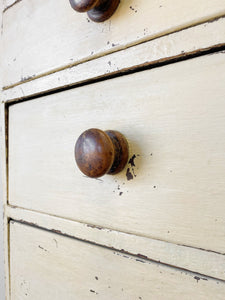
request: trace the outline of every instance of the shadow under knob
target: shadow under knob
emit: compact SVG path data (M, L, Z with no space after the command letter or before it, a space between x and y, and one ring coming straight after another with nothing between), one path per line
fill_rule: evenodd
M111 130L103 131L99 129L92 128L87 130L80 135L75 145L75 159L77 164L79 168L86 176L95 178L100 177L106 174L109 174L113 175L118 173L123 170L127 162L129 153L128 148L128 144L126 139L120 132Z

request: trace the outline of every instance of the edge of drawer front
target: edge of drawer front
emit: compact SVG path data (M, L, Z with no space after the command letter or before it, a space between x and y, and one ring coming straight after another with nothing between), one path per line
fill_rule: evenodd
M16 223L10 222L10 255L11 277L11 298L25 297L33 300L42 298L46 299L74 299L75 294L77 299L92 299L94 295L101 299L156 299L188 299L192 298L205 299L223 299L225 291L225 287L224 283L204 277L200 277L193 273L185 272L141 259L82 242L55 234Z
M182 1L177 0L165 1L154 0L150 1L143 0L121 1L118 9L113 17L104 23L96 24L88 21L87 16L76 13L71 9L69 1L59 0L57 2L53 0L22 0L4 12L3 19L4 26L3 37L4 69L6 70L3 80L3 86L10 86L21 81L21 82L71 66L118 50L124 49L133 45L197 24L225 15L225 5L223 0L205 1L207 0L191 1Z
M116 250L122 253L132 255L178 268L182 270L188 270L196 273L225 281L225 255L220 254L213 252L170 243L164 241L156 240L131 234L121 232L101 227L69 220L63 218L57 217L20 208L7 206L6 212L5 212L9 219L17 221L21 223L33 226L47 230L51 232L56 233L90 243L108 248L112 250Z
M223 130L224 113L222 96L224 77L224 53L219 53L111 80L44 97L35 100L9 106L9 203L18 206L105 227L167 241L224 253L224 202L221 195L224 195L224 179L223 157L224 153ZM117 176L106 176L100 180L89 179L82 176L75 166L73 155L74 142L81 132L90 127L111 128L119 130L127 136L130 143L131 156L137 154L134 170L129 166L135 180L126 181L126 170Z
M67 88L79 84L86 83L91 80L100 80L112 75L118 76L126 72L143 67L151 67L162 62L169 62L174 59L186 59L188 56L200 54L210 50L211 51L218 47L225 46L224 35L225 37L225 16L212 22L208 22L186 29L134 46L127 49L115 52L65 69L52 74L44 76L16 85L9 89L2 90L2 97L3 101L8 102L14 100L19 101L25 97L29 97L37 95L41 93L52 91L63 88Z

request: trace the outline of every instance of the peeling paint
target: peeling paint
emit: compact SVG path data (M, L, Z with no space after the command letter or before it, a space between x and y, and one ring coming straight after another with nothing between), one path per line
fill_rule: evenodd
M40 245L37 247L46 252L47 252L47 250L41 246Z
M85 226L92 228L100 230L104 229L103 228L99 226L88 224Z
M130 158L128 163L133 167L135 167L135 165L134 161L136 157L135 153L131 158Z
M144 255L140 254L137 254L138 257L144 259L148 259L148 257Z
M12 4L4 8L3 13L5 13L8 9L12 7L18 3L22 1L23 0L15 0Z
M133 179L133 176L131 172L130 173L130 168L127 168L126 176L128 181Z

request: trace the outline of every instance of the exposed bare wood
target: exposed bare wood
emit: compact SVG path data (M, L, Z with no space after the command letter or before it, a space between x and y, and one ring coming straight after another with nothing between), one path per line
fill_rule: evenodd
M5 73L3 80L3 85L8 87L18 83L30 80L39 76L42 76L85 61L94 59L100 56L126 48L157 37L217 18L221 16L225 15L225 4L224 0L217 0L211 1L207 0L193 0L185 1L173 0L167 1L151 0L153 1L139 0L122 1L114 15L108 21L98 24L92 22L84 15L74 13L70 6L69 1L61 0L38 0L23 0L14 5L4 13L3 51L4 55L3 66Z
M224 202L225 191L224 180L225 176L224 159L225 142L224 138L225 116L224 106L225 80L225 54L221 52L113 79L16 104L9 106L9 203L18 206L112 229L175 243L224 253L225 241L223 237L225 233ZM106 176L99 180L92 179L82 176L74 161L74 145L77 138L86 128L101 128L105 130L109 128L120 131L128 139L130 150L130 160L125 170L116 176Z
M224 299L225 287L224 283L193 273L182 271L156 263L150 262L144 259L123 254L100 247L85 243L49 232L17 223L11 222L10 227L10 242L12 247L10 252L11 272L12 280L11 278L12 299L27 299L38 300L41 298L48 300L53 299L75 299L92 299L97 296L101 299L205 299Z
M3 12L4 12L10 8L14 5L23 0L3 0Z
M4 277L4 281L3 279L1 283L5 285L5 289L1 290L2 295L4 298L4 292L5 294L6 299L9 299L9 271L8 258L9 260L8 252L9 248L8 241L8 219L6 214L4 210L5 205L6 207L7 199L7 168L6 161L7 163L6 154L7 150L6 149L5 120L5 104L1 102L0 107L0 161L0 204L2 209L3 207L3 212L0 208L1 214L1 222L3 223L4 231L4 244L5 245L1 244L1 253L3 253L3 245L4 247L4 263L5 265L4 272L1 268L1 276ZM3 257L2 254L1 257Z
M6 212L9 218L28 224L49 230L53 232L65 235L106 247L135 255L143 258L144 257L154 261L184 269L220 279L225 280L225 256L211 252L183 246L133 235L124 233L93 225L76 222L53 216L23 209L16 207L8 207Z
M130 48L128 49L113 53L79 65L36 79L30 81L14 87L8 90L3 91L3 96L4 101L9 101L14 100L44 92L53 90L58 88L62 88L87 81L91 79L102 78L110 74L121 74L121 72L145 65L152 65L158 62L166 61L178 57L185 57L190 54L197 53L224 44L225 28L225 18L221 18L214 22L209 22L180 31Z

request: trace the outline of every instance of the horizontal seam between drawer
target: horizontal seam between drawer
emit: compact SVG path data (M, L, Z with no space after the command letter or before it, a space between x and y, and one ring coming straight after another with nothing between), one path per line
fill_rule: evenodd
M218 16L196 22L196 23L189 26L187 25L186 27L172 31L165 32L164 34L162 33L151 38L141 41L142 40L132 42L120 47L119 46L115 46L113 52L112 48L101 53L97 53L95 56L82 59L79 60L72 64L68 64L42 73L38 75L30 75L22 79L21 81L5 86L2 87L3 90L7 90L27 82L43 77L56 73L60 71L74 67L80 64L86 63L90 61L93 61L101 57L102 57L131 48L154 40L162 38L166 36L180 32L206 23L210 23L215 22L225 17L224 13L223 15Z
M146 63L127 69L122 69L115 73L109 73L102 75L98 77L91 78L84 81L73 84L63 87L59 87L51 90L40 92L30 95L22 97L7 101L3 101L6 105L7 109L10 105L16 104L18 101L21 103L29 100L36 99L47 96L56 94L57 93L70 90L76 88L96 83L124 76L134 74L138 72L145 71L161 67L195 58L201 57L209 55L224 53L225 49L225 43L222 43L209 48L198 49L197 51L190 52L166 58L167 59L161 59L155 62Z
M225 253L223 253L216 251L202 248L188 245L171 242L167 240L164 240L157 238L144 235L135 233L133 233L126 231L119 230L112 228L104 227L100 225L91 224L84 221L76 220L52 214L34 210L21 207L17 206L9 205L7 206L13 209L20 209L30 212L28 211L32 212L47 216L53 217L67 221L69 221L85 225L88 227L104 230L112 231L129 235L145 238L158 241L167 243L175 245L189 248L197 250L203 251L220 255L225 256ZM38 224L31 224L33 225L38 226ZM22 221L24 220L20 220L20 222ZM48 230L50 229L45 229Z
M142 256L141 254L134 254L122 249L123 250L101 244L89 241L89 240L78 238L74 236L65 233L59 232L45 228L36 224L28 224L30 223L23 220L16 220L8 218L8 223L13 222L19 223L28 226L33 227L52 233L67 237L68 238L74 239L82 242L96 246L112 251L117 251L115 252L121 253L122 256L126 254L132 256L130 257L136 258L135 260L143 263L145 262L151 264L160 264L169 268L185 272L187 272L191 275L192 274L194 279L198 280L202 279L203 280L211 280L220 281L221 283L225 283L225 280L211 276L200 273L174 265L172 265L159 261L151 259L146 256ZM204 276L204 278L200 278L195 275Z

